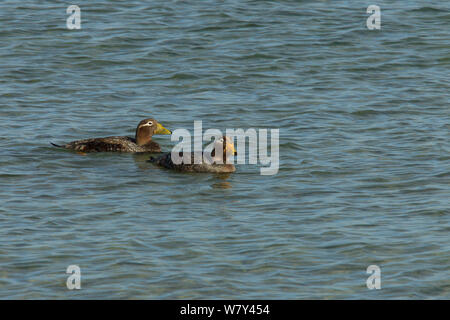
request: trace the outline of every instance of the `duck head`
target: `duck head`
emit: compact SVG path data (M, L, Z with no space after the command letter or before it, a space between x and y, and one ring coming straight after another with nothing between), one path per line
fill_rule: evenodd
M166 134L170 135L171 131L165 128L153 118L148 118L143 120L138 124L135 137L137 145L144 145L150 142L153 135L158 134Z
M228 158L232 155L237 155L237 153L235 149L233 141L230 137L226 136L223 136L223 137L215 142L214 150L212 151L211 156L212 156L214 161L218 161L222 160L224 162L221 163L226 163ZM219 150L222 149L222 156L218 154L216 157L215 150Z

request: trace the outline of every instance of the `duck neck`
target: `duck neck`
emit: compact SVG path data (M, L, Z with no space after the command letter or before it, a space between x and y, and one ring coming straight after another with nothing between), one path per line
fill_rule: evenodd
M219 163L226 164L228 156L227 158L226 148L224 147L223 146L222 155L218 154L216 156L216 149L213 149L212 154L211 152L212 159L214 163ZM220 149L221 146L215 146L219 149Z
M136 137L135 135L136 143L137 145L141 146L149 143L151 140L150 128L148 127L141 127L136 130Z

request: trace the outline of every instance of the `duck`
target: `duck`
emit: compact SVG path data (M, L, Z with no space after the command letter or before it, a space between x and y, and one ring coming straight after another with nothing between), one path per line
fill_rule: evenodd
M150 157L149 162L150 162L162 167L179 172L222 173L231 173L236 171L235 167L232 163L228 163L230 155L237 155L233 141L230 137L224 136L215 141L213 151L209 154L201 153L201 163L194 163L194 157L195 153L183 154L183 152L179 153L180 158L186 157L191 160L190 163L184 163L176 164L172 159L172 153L166 153L158 157ZM222 158L220 155L215 156L215 150L219 150L223 148ZM207 157L203 157L204 154Z
M113 136L101 138L93 138L75 141L62 145L55 144L51 142L50 143L54 146L76 151L81 153L98 152L128 152L139 153L143 152L156 153L160 153L161 149L158 143L152 140L152 136L155 134L161 134L168 135L172 133L153 118L148 118L140 121L136 129L135 137L134 138L126 136Z

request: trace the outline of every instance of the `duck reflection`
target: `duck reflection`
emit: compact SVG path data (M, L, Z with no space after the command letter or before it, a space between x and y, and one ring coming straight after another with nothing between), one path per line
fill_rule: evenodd
M211 186L212 188L219 189L231 189L232 187L231 183L228 181L226 181L230 178L231 174L229 173L223 173L221 174L214 174L213 178L214 182Z
M150 156L155 155L151 153L134 153L132 155L136 165L139 169L147 171L148 170L152 170L157 169L156 167L151 165L147 162Z

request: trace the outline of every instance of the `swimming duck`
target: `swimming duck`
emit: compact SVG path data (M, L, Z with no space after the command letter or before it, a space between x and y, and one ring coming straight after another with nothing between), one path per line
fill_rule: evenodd
M139 122L136 131L135 138L124 136L114 136L102 138L94 138L74 141L63 145L59 145L52 143L52 145L84 153L91 152L152 152L157 153L162 151L158 143L152 141L152 136L155 134L171 134L171 131L165 128L153 118L148 118Z
M149 161L165 168L182 172L201 172L224 173L236 172L236 167L232 164L227 162L230 155L236 155L237 153L234 147L233 140L226 136L224 136L215 142L214 149L211 153L211 158L207 153L206 157L208 157L206 162L202 155L202 163L194 164L194 153L190 153L187 157L191 159L190 163L175 164L172 160L172 156L171 153L167 153L159 157L155 158L151 157ZM220 155L215 155L216 148L223 148L222 161ZM179 152L180 157L186 156L181 152ZM220 162L222 163L215 163Z

